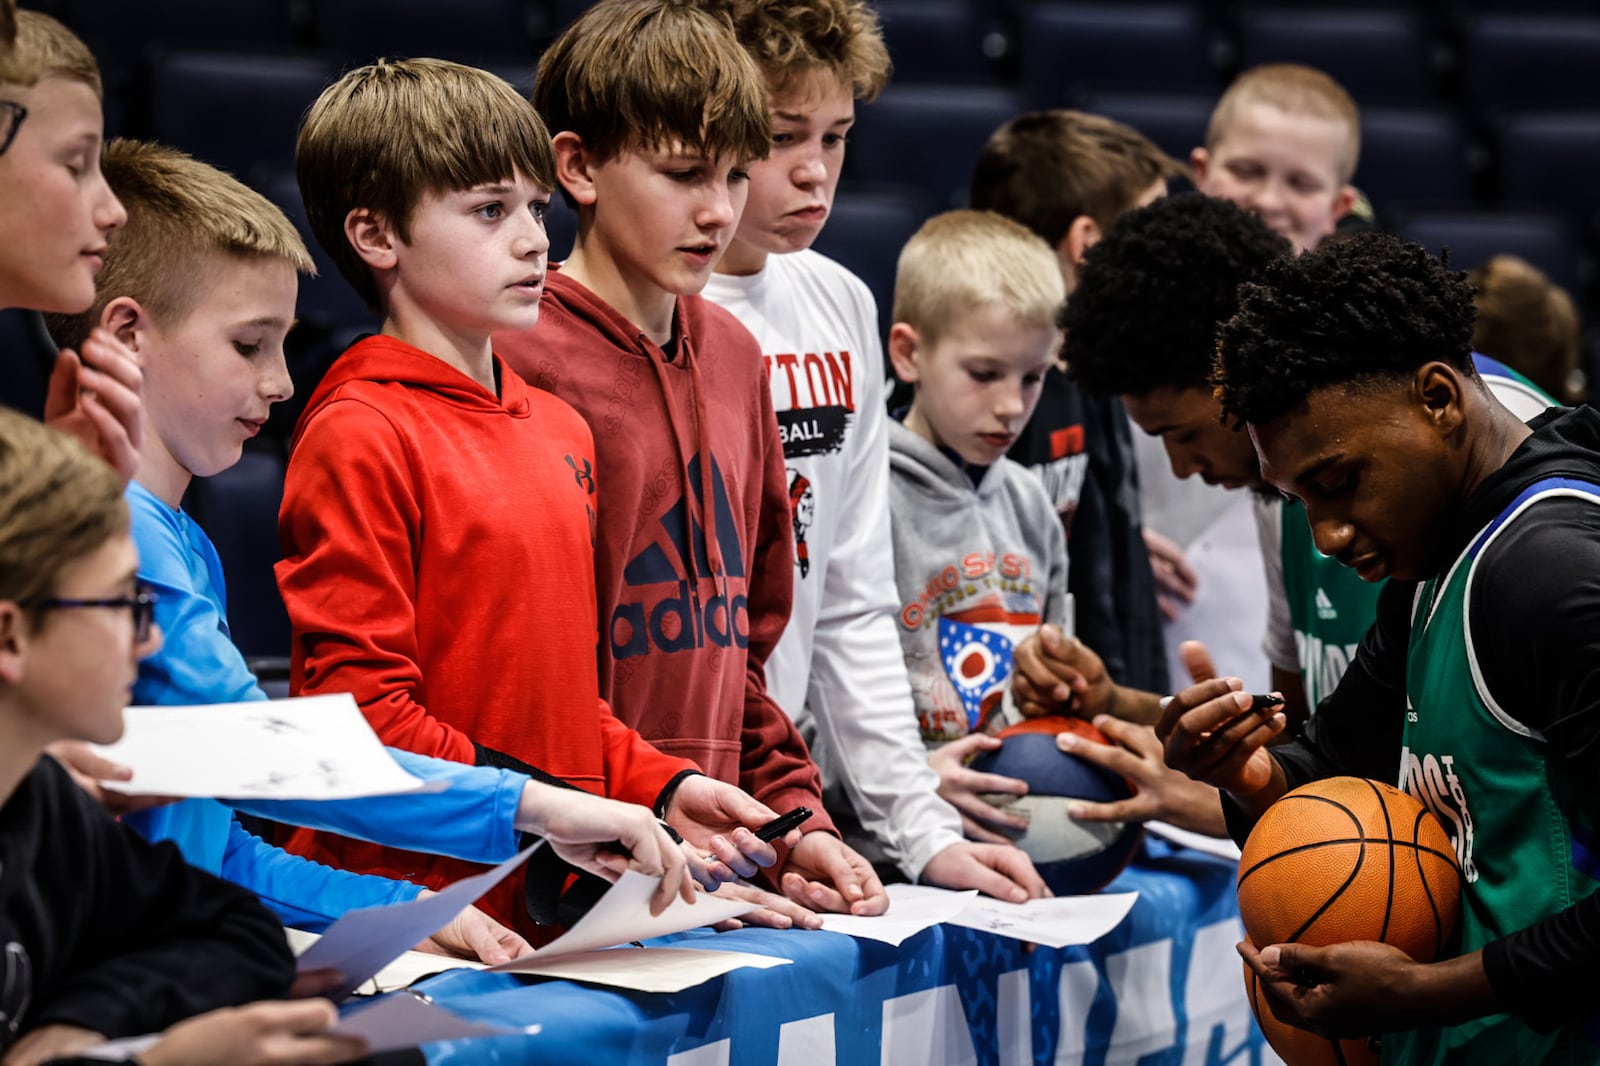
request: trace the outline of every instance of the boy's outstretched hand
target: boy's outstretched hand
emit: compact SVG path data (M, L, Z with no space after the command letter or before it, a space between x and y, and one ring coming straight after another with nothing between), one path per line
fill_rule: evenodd
M798 844L791 849L782 877L782 888L785 895L815 910L866 916L882 914L888 909L889 900L885 889L870 863L836 836L821 830L803 834Z
M972 733L941 746L928 754L928 763L940 778L939 795L956 808L961 817L964 834L972 840L999 845L1009 845L1012 839L1003 834L1008 830L1019 835L1028 828L1028 820L991 804L981 797L985 793L1024 795L1028 792L1028 784L1020 779L969 769L967 761L980 752L998 750L1003 744L999 738L982 733Z
M774 846L758 839L752 831L777 817L776 813L738 787L702 774L696 774L683 779L673 792L665 813L665 821L671 825L691 844L712 858L711 873L719 881L754 876L758 869L770 868L778 859ZM800 830L795 829L780 841L791 847L800 840Z
M1049 897L1053 895L1026 854L1013 845L960 842L947 847L933 856L922 871L920 882L954 890L975 889L996 899L1019 903L1032 899Z
M106 329L96 328L82 344L81 354L68 349L59 353L49 382L44 414L44 422L77 438L116 470L125 484L132 480L137 471L143 435L142 369L137 355Z
M1026 717L1069 714L1084 717L1111 712L1116 699L1116 689L1099 656L1075 637L1066 636L1057 626L1046 624L1021 642L1015 650L1012 695L1016 707Z
M1183 829L1219 838L1227 836L1218 790L1166 766L1161 743L1152 728L1100 714L1092 723L1112 744L1100 744L1066 731L1057 736L1059 750L1101 766L1127 779L1136 787L1133 795L1124 800L1101 803L1079 801L1068 807L1068 814L1076 820L1095 822L1128 822L1163 821Z

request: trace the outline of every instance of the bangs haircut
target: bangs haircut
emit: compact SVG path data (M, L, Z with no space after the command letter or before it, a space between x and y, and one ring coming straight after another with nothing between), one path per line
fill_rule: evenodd
M98 64L87 46L70 30L56 19L34 11L22 10L14 12L14 42L8 53L0 53L0 82L30 89L46 77L57 77L77 81L90 87L97 97L103 99L103 88Z
M52 336L59 346L77 348L98 321L106 305L120 297L133 297L161 324L168 326L181 320L203 299L211 255L284 259L299 273L315 274L314 264L298 232L282 211L261 195L222 171L171 148L154 143L117 139L106 146L100 165L107 182L127 211L127 223L111 235L104 266L96 279L96 301L85 313L45 316Z
M1397 385L1427 363L1442 361L1472 380L1478 380L1470 355L1475 306L1465 277L1419 246L1386 233L1357 233L1272 263L1261 282L1241 286L1239 310L1220 330L1211 382L1227 417L1239 423L1269 423L1300 405L1312 391L1335 384L1362 391Z
M1208 151L1215 151L1243 107L1253 104L1268 105L1290 116L1311 116L1341 123L1347 131L1346 148L1339 171L1339 182L1348 183L1356 172L1360 148L1360 123L1358 107L1349 93L1327 74L1314 68L1298 64L1281 63L1258 66L1241 74L1221 96L1209 120L1205 142Z
M14 46L17 34L17 10L14 0L0 0L0 49L9 49ZM0 65L9 58L0 54Z
M857 100L869 101L877 97L889 79L891 64L876 12L860 0L729 0L725 8L738 38L761 69L773 96L786 94L813 73L824 72L851 89Z
M1257 215L1227 200L1192 193L1164 199L1125 214L1086 254L1076 287L1061 319L1066 336L1063 351L1069 375L1094 392L1106 395L1143 395L1157 388L1207 388L1219 325L1238 309L1238 285L1261 279L1270 264L1293 251L1289 241L1269 228Z
M1067 296L1055 253L1037 236L1018 223L989 211L959 210L938 215L924 223L903 248L898 261L892 318L915 328L924 344L933 345L961 315L983 306L999 306L1028 327L1054 327Z
M296 174L312 232L346 279L371 307L378 308L378 291L369 269L350 245L344 233L345 220L353 209L370 209L392 224L401 240L409 240L408 221L421 198L509 181L518 173L546 188L554 188L554 159L548 131L533 107L509 84L490 72L439 59L381 60L349 72L323 91L304 119L296 144Z
M681 148L690 154L745 162L767 158L772 138L767 88L759 69L735 36L727 18L681 0L601 0L572 23L540 58L532 100L554 133L575 132L596 162L604 162L627 150L654 151Z
M1023 114L1006 123L990 137L975 166L970 193L972 207L993 211L1024 224L1056 250L1076 217L1089 216L1104 232L1156 182L1188 175L1186 168L1133 128L1104 117L1071 110L1061 109Z

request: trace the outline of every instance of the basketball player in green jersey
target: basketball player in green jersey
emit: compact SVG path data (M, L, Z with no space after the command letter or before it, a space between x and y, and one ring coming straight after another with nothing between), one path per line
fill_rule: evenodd
M1282 715L1258 716L1233 677L1198 683L1168 700L1158 728L1168 764L1222 789L1230 828L1238 840L1273 800L1306 781L1344 774L1397 782L1438 816L1451 835L1464 872L1461 927L1450 958L1425 965L1381 944L1239 946L1280 1018L1332 1037L1383 1036L1385 1063L1600 1062L1593 1021L1600 1003L1593 971L1600 958L1600 842L1600 773L1600 411L1554 409L1525 424L1490 395L1469 356L1473 311L1470 287L1422 249L1387 235L1366 233L1270 265L1262 281L1242 289L1240 310L1220 331L1214 379L1226 414L1247 426L1267 482L1304 503L1314 545L1373 583L1390 578L1352 665L1294 742L1266 747L1285 728Z

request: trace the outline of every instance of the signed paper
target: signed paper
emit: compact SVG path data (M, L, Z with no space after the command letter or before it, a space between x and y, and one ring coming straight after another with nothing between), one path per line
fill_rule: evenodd
M932 925L943 923L983 930L1025 941L1056 947L1091 943L1121 923L1137 898L1137 893L1064 897L1009 903L978 895L975 891L952 891L930 886L899 884L887 886L892 905L884 915L869 917L823 914L823 929L897 945Z
M897 884L888 886L891 904L887 912L881 915L868 917L830 913L822 914L823 929L862 938L872 939L896 946L920 932L935 925L952 920L977 894L975 890L953 891L917 885Z
M622 948L580 952L547 959L542 954L524 957L512 965L501 965L500 970L593 983L659 994L678 992L737 969L746 968L765 969L792 963L789 959L750 953L679 947L658 947Z

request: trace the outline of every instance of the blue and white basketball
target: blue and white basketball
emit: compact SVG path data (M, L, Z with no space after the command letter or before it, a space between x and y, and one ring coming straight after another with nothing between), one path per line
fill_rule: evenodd
M1108 743L1106 737L1084 720L1065 718L1032 719L1002 731L1003 746L996 751L980 753L971 763L972 770L1021 779L1029 784L1028 795L985 794L985 801L1028 819L1028 828L1013 839L1031 857L1044 880L1058 896L1097 892L1117 876L1128 863L1142 838L1140 823L1074 821L1066 812L1072 801L1108 802L1128 798L1132 791L1123 777L1058 749L1055 736L1066 729L1099 743Z

